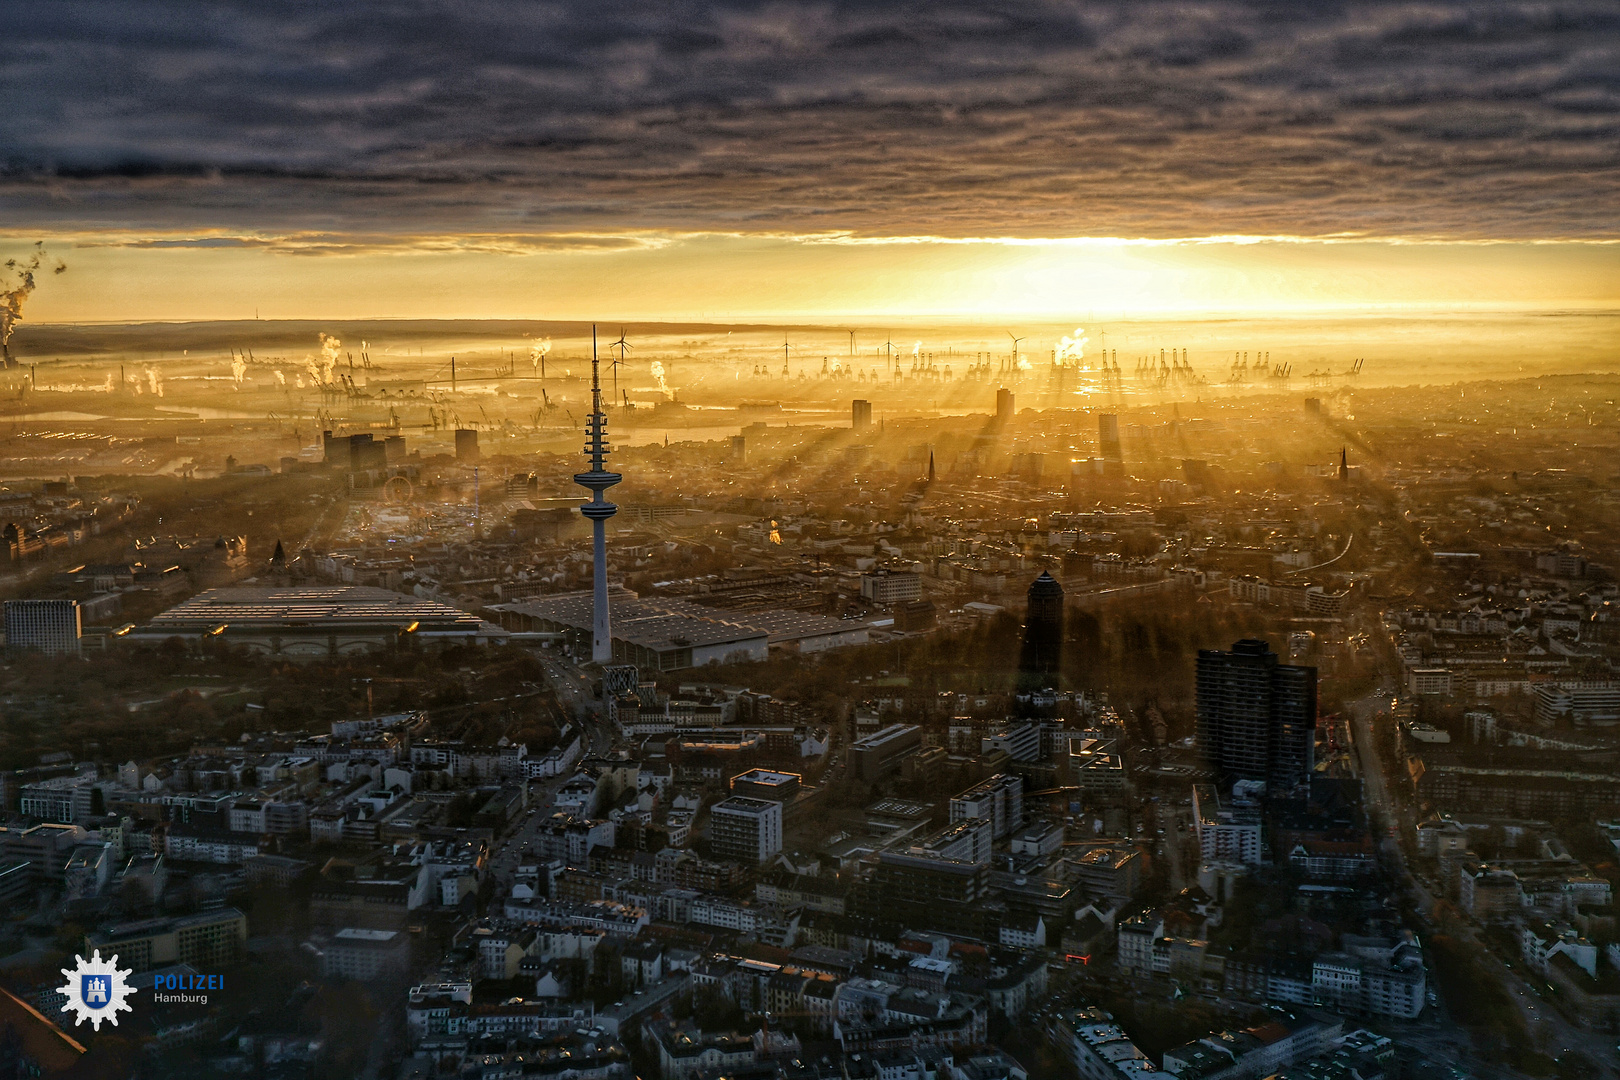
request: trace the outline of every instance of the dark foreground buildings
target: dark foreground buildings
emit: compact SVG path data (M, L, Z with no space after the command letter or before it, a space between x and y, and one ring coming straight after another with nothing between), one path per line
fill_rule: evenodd
M1240 780L1266 781L1270 794L1285 794L1308 780L1313 766L1317 693L1317 669L1280 664L1266 641L1248 639L1235 643L1230 651L1200 650L1197 663L1197 743L1200 751L1226 784Z
M1034 688L1054 685L1060 669L1064 629L1064 591L1062 585L1044 570L1031 585L1028 591L1025 629L1020 662L1021 683Z

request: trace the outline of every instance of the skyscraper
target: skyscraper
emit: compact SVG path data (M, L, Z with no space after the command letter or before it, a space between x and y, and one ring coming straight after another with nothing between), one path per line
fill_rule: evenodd
M1060 670L1064 628L1064 591L1062 585L1044 570L1032 583L1027 593L1027 612L1020 664L1021 681L1032 686L1050 685Z
M1119 432L1118 417L1114 414L1100 414L1098 418L1099 432L1099 453L1105 462L1122 462L1122 448Z
M1317 696L1317 673L1314 667L1282 665L1266 641L1247 639L1236 642L1230 651L1200 650L1197 662L1196 737L1199 750L1225 782L1243 779L1265 781L1273 794L1289 791L1307 780L1313 767Z
M856 432L864 432L870 429L872 421L872 408L870 400L860 399L852 399L851 406L852 430Z
M1010 390L1003 388L997 390L996 403L996 420L1004 423L1013 419L1015 411L1015 394Z
M589 470L575 475L575 483L592 491L592 500L581 507L581 513L593 522L594 579L592 661L599 664L612 663L612 646L605 548L605 521L616 513L617 506L603 499L604 490L621 482L622 476L606 469L605 464L610 447L607 441L607 422L602 407L595 330L593 325L592 392L592 411L586 426L587 442L584 449L591 466Z

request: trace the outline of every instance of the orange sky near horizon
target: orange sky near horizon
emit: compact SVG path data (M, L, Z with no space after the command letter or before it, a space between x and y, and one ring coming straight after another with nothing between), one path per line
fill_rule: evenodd
M22 315L26 322L265 318L485 317L642 319L1051 318L1443 308L1620 308L1620 93L1620 23L1611 0L1412 0L1350 5L1040 0L621 2L210 5L205 19L186 6L89 1L35 6L7 28L10 65L0 65L0 260L44 238L70 270L41 284Z
M476 237L348 247L336 254L294 254L284 247L247 246L235 238L107 238L46 239L49 252L69 265L68 273L43 278L24 311L25 323L160 321L261 318L591 318L705 320L878 316L935 318L1177 316L1206 313L1273 314L1423 308L1603 308L1620 306L1620 243L1492 243L1287 240L1165 242L1073 239L1041 241L849 241L778 236L646 234L593 241L582 236L517 250ZM22 255L38 236L0 241L0 255Z

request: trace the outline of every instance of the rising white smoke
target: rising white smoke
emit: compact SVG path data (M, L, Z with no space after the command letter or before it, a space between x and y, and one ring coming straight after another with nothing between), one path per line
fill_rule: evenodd
M668 400L673 399L673 394L666 380L664 367L661 362L656 360L651 363L650 372L663 396Z
M242 384L245 380L247 365L245 357L233 351L231 363L232 379L237 384Z
M154 367L148 366L146 372L149 390L153 395L163 397L163 387L160 373Z
M285 376L281 370L277 369L274 373L278 387L284 387L286 384L286 380Z
M341 347L341 339L321 333L319 337L322 351L321 364L319 381L321 385L329 385L333 380L333 374Z
M8 344L17 322L21 320L24 305L36 286L36 274L47 264L48 256L42 241L36 242L34 252L28 260L8 260L4 265L4 270L16 275L16 284L10 288L0 292L0 353L4 358L5 367L13 366ZM65 264L59 261L53 269L54 273L59 275L67 270Z
M530 351L531 366L537 374L543 359L551 352L552 344L550 337L544 337L533 341Z
M1073 336L1065 335L1061 338L1056 351L1055 358L1058 363L1078 362L1084 359L1084 348L1089 342L1082 327L1076 327Z

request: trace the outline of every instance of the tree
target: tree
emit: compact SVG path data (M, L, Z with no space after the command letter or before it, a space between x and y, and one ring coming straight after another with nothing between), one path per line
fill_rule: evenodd
M746 1017L743 1011L736 1003L714 987L703 987L693 992L692 1001L692 1016L695 1023L704 1031L732 1031L741 1029L746 1024Z
M333 1078L357 1076L367 1056L375 1031L377 1013L361 983L345 982L339 986L322 988L311 1001L306 1011L307 1018L317 1023L326 1042L326 1061L322 1075Z
M473 799L470 793L463 791L456 794L447 806L445 817L446 825L452 828L462 828L471 826L476 810Z
M86 930L84 926L76 922L66 921L58 928L54 938L54 944L65 953L78 953L84 948Z

